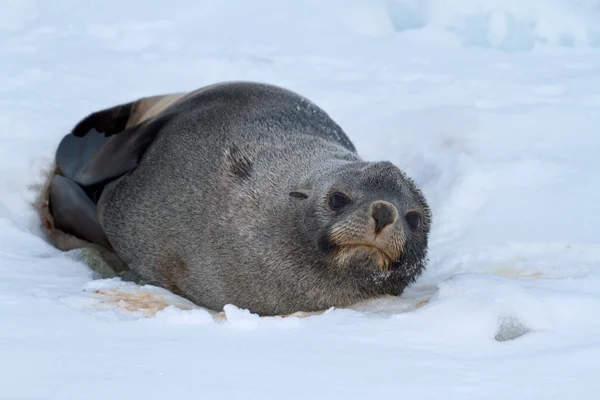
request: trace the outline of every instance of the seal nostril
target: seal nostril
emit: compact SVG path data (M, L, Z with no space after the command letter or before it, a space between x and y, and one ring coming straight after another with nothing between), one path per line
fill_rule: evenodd
M378 234L387 226L391 224L395 221L396 217L396 213L394 208L391 204L383 202L378 202L373 204L372 209L372 216L376 223L376 234Z

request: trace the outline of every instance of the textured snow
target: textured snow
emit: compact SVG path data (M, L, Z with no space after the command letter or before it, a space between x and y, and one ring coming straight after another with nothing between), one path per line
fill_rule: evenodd
M598 398L600 357L600 2L559 0L398 0L298 1L294 2L225 0L218 2L182 0L154 4L140 1L0 0L0 391L0 399L213 398L311 398L503 399ZM384 298L306 318L261 318L233 305L225 307L226 322L163 289L98 278L77 252L61 253L43 241L29 203L36 195L29 187L38 182L60 139L80 118L97 109L143 96L191 89L227 79L259 80L285 86L312 99L341 124L366 160L391 160L421 184L435 215L428 268L423 277L400 298Z

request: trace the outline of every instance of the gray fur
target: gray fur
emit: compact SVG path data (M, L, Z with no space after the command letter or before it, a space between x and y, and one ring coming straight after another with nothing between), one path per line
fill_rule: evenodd
M225 304L233 304L263 315L289 314L298 311L318 311L332 306L343 307L371 297L387 294L398 295L421 274L425 264L431 216L425 199L413 181L390 162L363 162L343 131L325 112L308 100L290 91L270 85L242 82L215 84L170 101L162 111L153 110L149 118L162 118L166 120L134 169L107 185L98 202L98 219L115 252L124 263L144 280L167 288L207 308L221 310ZM374 224L370 209L378 200L394 206L397 219L378 236L372 233ZM382 271L382 255L367 248L337 246L357 241L388 250L396 256L394 268ZM339 213L327 208L328 194L333 190L348 194L353 202ZM413 233L403 217L411 209L423 216L422 226Z

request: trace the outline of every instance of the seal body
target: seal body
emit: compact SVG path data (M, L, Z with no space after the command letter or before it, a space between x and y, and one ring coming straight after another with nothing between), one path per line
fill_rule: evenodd
M248 82L225 82L187 93L146 98L95 113L82 120L62 141L56 153L57 168L46 190L51 217L50 236L58 234L73 236L83 243L102 248L146 281L168 289L204 307L220 311L228 303L266 316L347 306L382 294L398 295L419 276L425 265L431 214L424 197L414 182L390 162L364 162L345 133L323 110L304 97L277 86Z

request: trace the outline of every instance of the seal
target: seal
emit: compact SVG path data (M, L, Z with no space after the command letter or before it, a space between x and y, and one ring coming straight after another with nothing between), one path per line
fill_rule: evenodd
M429 232L432 221L431 211L418 185L390 161L370 162L362 159L341 127L322 109L300 94L271 84L235 81L214 84L191 92L144 98L93 113L81 120L61 141L55 154L55 165L39 196L38 210L49 241L62 250L89 247L99 248L115 268L132 271L147 282L169 290L205 308L219 311L229 303L264 316L321 311L331 307L344 307L381 295L398 295L419 277L426 265Z

